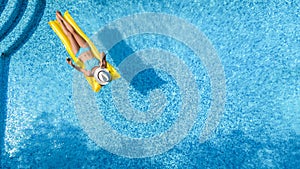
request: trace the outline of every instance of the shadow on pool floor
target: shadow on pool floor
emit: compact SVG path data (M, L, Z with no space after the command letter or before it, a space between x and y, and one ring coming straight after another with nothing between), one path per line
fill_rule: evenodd
M109 53L113 61L116 65L117 66L121 64L121 62L125 60L127 56L128 56L135 53L135 51L122 39L124 39L119 31L120 30L115 29L107 28L98 33L95 37L95 42L99 41L103 44L105 48L109 49ZM141 59L137 58L138 62L134 64L140 64L139 67L146 67L148 68L143 71L143 76L141 76L133 83L131 83L126 72L129 72L128 71L120 69L121 76L129 83L138 91L143 95L146 96L151 91L159 88L167 82L160 78L155 71L151 66L152 65L146 65ZM111 48L111 46L116 39L121 39L121 41Z

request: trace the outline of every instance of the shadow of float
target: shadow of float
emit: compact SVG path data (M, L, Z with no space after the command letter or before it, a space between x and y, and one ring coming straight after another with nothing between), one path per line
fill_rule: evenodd
M108 52L116 66L120 65L126 58L128 56L135 53L135 51L124 41L121 33L116 29L107 28L98 33L94 38L94 40L96 41L96 45L99 41L103 46L105 48L110 50ZM131 83L132 87L143 95L147 95L151 91L159 88L167 82L163 80L163 79L159 77L151 65L146 65L148 64L143 63L142 59L138 58L137 58L135 63L131 63L134 64L139 64L139 67L143 67L147 68L142 72L143 76L136 77L138 78L133 80L132 81L129 77L132 75L128 75L123 72L129 72L125 70L122 70L122 68L119 68L120 73L122 77L123 78L129 83ZM115 40L120 40L115 46L114 44ZM130 65L127 66L130 67Z

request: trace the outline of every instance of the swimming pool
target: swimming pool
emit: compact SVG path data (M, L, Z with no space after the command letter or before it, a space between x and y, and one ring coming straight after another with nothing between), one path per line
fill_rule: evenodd
M300 79L299 55L300 34L299 1L275 1L255 0L247 2L215 1L135 1L129 2L121 0L117 2L109 0L70 1L63 4L57 1L34 0L30 1L2 0L0 8L1 66L1 168L8 168L298 168L300 151L299 141ZM99 49L108 53L108 60L120 73L122 78L106 86L98 93L93 93L83 78L65 63L65 59L68 55L59 39L50 28L47 22L54 19L56 9L63 11L68 10L79 25L94 42Z

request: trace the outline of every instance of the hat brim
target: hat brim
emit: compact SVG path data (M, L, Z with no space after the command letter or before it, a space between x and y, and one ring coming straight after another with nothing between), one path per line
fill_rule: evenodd
M100 68L100 67L96 69L94 73L94 77L97 82L101 85L107 85L111 80L111 76L108 70L106 69ZM101 73L105 73L108 77L109 78L108 81L104 81L99 78L99 74Z

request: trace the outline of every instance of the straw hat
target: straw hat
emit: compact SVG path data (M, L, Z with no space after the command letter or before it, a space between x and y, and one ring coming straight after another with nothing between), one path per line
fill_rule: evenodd
M100 68L100 67L96 69L94 73L94 77L99 84L105 86L103 85L107 85L112 79L110 74L108 70L106 69Z

